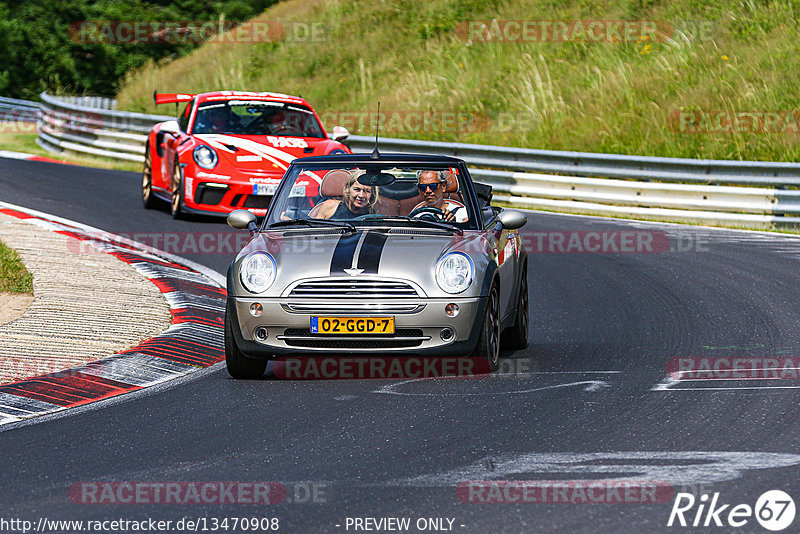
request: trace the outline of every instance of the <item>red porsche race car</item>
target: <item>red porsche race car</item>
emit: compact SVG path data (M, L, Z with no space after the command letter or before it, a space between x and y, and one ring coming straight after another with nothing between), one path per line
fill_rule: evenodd
M142 198L145 208L155 208L162 200L170 203L172 216L178 218L191 214L226 215L236 209L247 209L258 215L265 215L277 187L290 163L296 158L352 152L342 142L350 133L337 125L329 137L316 113L308 102L302 98L278 93L260 92L221 91L198 94L154 94L156 104L187 102L177 121L168 121L156 124L148 135L142 183ZM317 176L309 174L307 182L297 184L309 190L296 192L299 197L312 198L321 183Z

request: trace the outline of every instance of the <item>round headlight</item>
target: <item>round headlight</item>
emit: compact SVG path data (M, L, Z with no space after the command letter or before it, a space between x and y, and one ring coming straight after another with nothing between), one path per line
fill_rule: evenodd
M448 293L454 294L464 292L470 285L474 276L474 266L472 261L469 256L461 252L451 252L442 257L438 262L436 268L436 280L441 289Z
M332 155L347 154L347 152L341 149L334 149L327 155Z
M193 150L193 158L198 165L206 169L211 169L216 166L218 159L216 152L211 148L204 145L200 145Z
M253 252L247 256L240 266L240 279L243 285L248 291L258 294L265 292L272 284L276 277L276 262L270 254L263 252Z

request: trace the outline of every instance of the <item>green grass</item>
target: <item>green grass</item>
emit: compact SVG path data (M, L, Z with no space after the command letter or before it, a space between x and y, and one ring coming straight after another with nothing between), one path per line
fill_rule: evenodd
M33 277L27 270L16 252L0 242L0 292L31 294L33 293Z
M52 153L40 147L36 142L36 133L1 132L0 137L0 150L7 150L38 155L82 166L93 167L117 170L133 171L141 173L142 165L137 163L113 160L109 158L97 157L67 151L59 153Z
M475 117L467 131L382 128L390 136L552 149L695 158L800 161L800 133L685 133L675 130L678 111L784 112L797 109L796 89L800 83L800 56L795 47L800 38L800 4L794 0L743 0L739 2L687 0L627 0L617 3L539 0L387 0L380 2L333 0L288 0L275 5L255 20L323 24L326 41L314 43L285 40L269 43L208 43L184 58L149 65L129 74L118 95L120 109L146 112L173 113L174 107L154 108L151 92L197 92L222 89L269 90L303 95L321 112L373 112L379 99L385 112L438 111ZM457 33L459 22L489 20L642 20L671 21L675 29L670 39L651 41L640 39L622 42L469 43ZM373 122L350 129L361 135L375 134Z

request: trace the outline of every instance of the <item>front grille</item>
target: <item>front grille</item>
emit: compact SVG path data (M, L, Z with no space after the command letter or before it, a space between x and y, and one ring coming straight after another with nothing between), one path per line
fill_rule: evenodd
M415 288L403 281L359 279L350 280L344 279L326 279L320 280L303 282L294 287L289 294L290 298L338 299L361 298L387 299L394 298L420 298L419 294Z
M273 197L271 196L251 195L247 195L247 196L242 206L244 208L248 208L265 209L269 208L271 201Z
M286 329L283 336L277 336L289 346L298 347L329 349L375 349L408 348L418 347L430 337L423 336L422 329L397 329L393 336L389 336L349 335L336 335L330 336L311 334L310 329Z

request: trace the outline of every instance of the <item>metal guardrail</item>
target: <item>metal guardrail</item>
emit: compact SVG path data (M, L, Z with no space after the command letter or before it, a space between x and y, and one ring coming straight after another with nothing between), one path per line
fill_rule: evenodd
M800 164L748 161L700 160L555 151L401 139L381 138L379 144L382 152L405 152L452 155L464 159L470 166L475 179L493 186L495 199L522 207L564 212L648 218L652 219L710 224L770 227L800 224L800 191L785 187L800 187ZM107 107L92 107L84 102L43 94L39 112L39 144L51 151L66 150L142 163L146 135L154 124L175 117L116 111L112 103L98 103ZM375 137L350 136L346 143L355 151L372 151Z
M542 150L471 144L380 138L381 150L451 155L463 159L472 165L489 168L528 172L555 173L573 176L579 176L710 184L724 184L773 187L780 186L800 186L800 163L688 159ZM374 137L350 136L349 141L351 147L371 150L375 141Z
M119 111L114 110L116 102L110 99L102 99L95 97L56 97L43 92L39 97L43 100L39 106L39 122L37 143L47 150L57 152L64 150L134 162L143 163L147 134L156 123L174 119L175 117Z
M29 101L0 97L0 120L6 122L12 120L18 120L22 122L36 122L38 107L37 103Z

